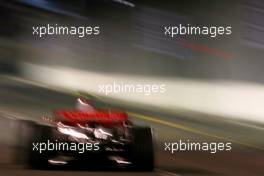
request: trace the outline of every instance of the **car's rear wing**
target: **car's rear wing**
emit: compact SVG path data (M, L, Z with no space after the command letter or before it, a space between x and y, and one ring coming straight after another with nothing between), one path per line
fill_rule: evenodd
M128 116L125 112L115 111L97 111L90 113L92 112L83 112L71 110L59 110L55 111L56 116L58 116L64 120L75 123L82 122L92 122L108 124L117 123L123 122L127 120Z

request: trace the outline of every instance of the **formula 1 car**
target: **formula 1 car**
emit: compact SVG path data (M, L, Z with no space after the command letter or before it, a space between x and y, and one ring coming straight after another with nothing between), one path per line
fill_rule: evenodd
M107 110L94 108L88 101L83 98L78 98L76 108L72 110L55 110L52 118L43 117L48 125L39 124L34 122L25 121L21 123L19 133L20 137L23 141L19 149L23 154L23 160L29 166L35 168L47 168L62 167L66 168L70 167L83 169L109 169L113 168L128 169L142 171L152 171L154 166L154 158L152 130L148 127L135 126L129 119L127 113L113 109Z

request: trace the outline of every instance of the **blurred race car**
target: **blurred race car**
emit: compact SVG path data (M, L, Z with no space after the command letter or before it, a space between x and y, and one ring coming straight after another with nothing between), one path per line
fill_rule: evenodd
M144 171L149 171L153 170L154 161L153 140L151 128L136 126L128 119L128 115L124 112L111 109L98 109L92 106L90 102L83 98L78 98L76 107L72 110L55 110L53 118L44 118L48 125L39 124L27 121L23 122L19 131L20 138L23 139L23 145L20 150L24 152L24 159L28 165L34 168L61 167L68 167L93 169L102 168L120 168Z

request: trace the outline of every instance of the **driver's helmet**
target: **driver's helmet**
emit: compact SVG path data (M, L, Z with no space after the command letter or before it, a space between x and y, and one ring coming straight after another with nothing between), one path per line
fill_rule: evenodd
M89 112L91 113L96 111L96 110L91 104L88 100L83 97L78 97L80 98L77 98L76 106L76 110L83 112Z

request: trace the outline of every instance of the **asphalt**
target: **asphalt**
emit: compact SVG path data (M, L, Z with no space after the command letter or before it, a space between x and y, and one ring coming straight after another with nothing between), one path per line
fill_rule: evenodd
M105 107L120 108L128 112L130 117L134 123L139 124L150 125L153 129L156 143L155 152L155 168L154 172L136 172L88 171L80 171L76 170L72 171L55 170L31 170L23 168L21 165L14 164L13 160L12 147L16 138L13 127L8 123L8 119L17 118L40 121L42 115L51 114L52 110L63 108L73 108L75 103L76 95L74 92L67 92L41 85L35 85L21 79L16 79L4 76L0 76L0 81L0 136L1 140L0 145L1 149L0 162L0 176L21 176L36 175L40 176L53 175L69 176L96 175L173 175L232 175L259 176L264 175L264 141L263 139L264 129L262 125L224 119L215 117L205 116L198 114L188 115L163 111L154 108L123 104L117 101L111 101L103 97L94 97L92 101L97 107ZM178 140L196 142L231 142L233 148L229 151L218 151L213 154L208 151L177 151L173 154L169 151L165 150L165 143L180 142Z

